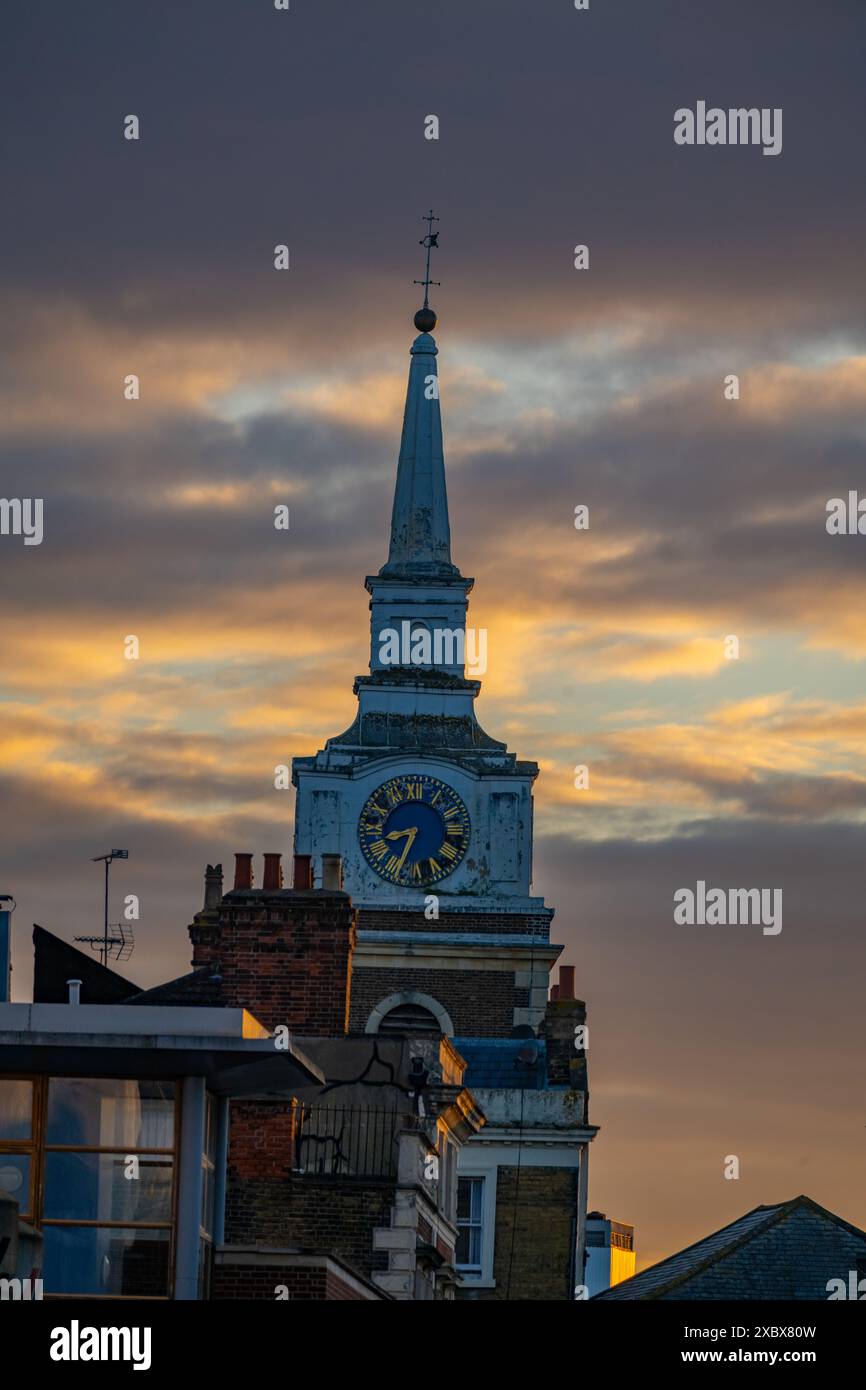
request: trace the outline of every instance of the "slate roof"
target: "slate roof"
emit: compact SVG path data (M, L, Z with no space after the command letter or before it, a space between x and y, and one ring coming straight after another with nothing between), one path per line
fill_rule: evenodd
M729 1225L649 1268L594 1296L594 1300L647 1300L665 1297L690 1298L688 1284L698 1276L702 1276L700 1298L731 1297L731 1288L725 1263L742 1252L744 1247L791 1217L805 1214L836 1226L848 1236L861 1239L866 1253L866 1233L825 1209L803 1194L787 1202L757 1207ZM790 1262L792 1266L808 1258L810 1252L802 1247L802 1232L795 1232L792 1225L790 1237ZM712 1293L712 1280L703 1277L716 1271L719 1293ZM772 1297L780 1295L768 1286L767 1291L750 1297Z
M485 1088L518 1088L522 1086L529 1090L544 1089L546 1080L546 1043L542 1039L480 1038L455 1037L452 1042L468 1064L463 1083L470 1089ZM536 1063L531 1067L518 1063L518 1054L528 1041L539 1050Z
M208 965L170 981L140 992L122 1001L129 1005L152 1005L206 1007L218 1007L222 1005L221 988L216 966Z

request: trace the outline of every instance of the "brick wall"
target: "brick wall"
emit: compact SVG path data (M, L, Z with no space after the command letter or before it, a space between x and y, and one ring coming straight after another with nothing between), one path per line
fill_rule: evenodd
M262 1101L234 1101L231 1107L231 1127L226 1192L225 1243L233 1245L292 1246L335 1253L367 1278L380 1265L373 1252L373 1229L390 1225L396 1185L393 1180L366 1177L358 1181L292 1173L294 1139L291 1103Z
M246 1008L269 1029L283 1024L293 1032L316 1036L342 1035L347 1028L351 979L351 961L356 939L354 910L347 894L317 890L244 890L227 894L216 909L199 914L190 929L194 949L193 966L218 965L222 979L221 992L223 1005Z
M302 1175L239 1180L230 1174L227 1192L225 1240L227 1244L289 1245L329 1252L338 1256L368 1279L375 1270L384 1267L381 1261L374 1260L373 1232L376 1227L389 1227L395 1191L394 1183L368 1178L355 1182L344 1177L331 1179Z
M583 1001L568 999L548 1002L542 1027L542 1033L547 1043L547 1066L549 1083L553 1085L566 1085L576 1090L587 1091L586 1052L575 1048L575 1027L586 1023L586 1008Z
M286 1286L289 1300L316 1301L363 1301L366 1295L347 1279L341 1277L339 1270L320 1265L299 1266L295 1263L284 1265L269 1262L261 1265L235 1264L223 1257L214 1267L211 1286L211 1299L216 1301L259 1300L276 1301L277 1286Z
M359 967L353 972L350 1027L353 1032L362 1032L373 1009L384 997L403 991L416 991L432 996L450 1015L457 1036L506 1037L512 1035L514 1007L529 1005L529 989L516 987L514 971L431 970L423 968L367 969Z
M239 1183L252 1179L284 1179L291 1170L294 1157L295 1118L291 1102L249 1101L232 1101L230 1111L230 1140L228 1166L229 1176ZM236 1242L240 1237L232 1234L229 1239Z
M490 933L534 936L545 943L549 938L549 931L553 910L530 914L442 911L438 919L426 920L423 910L375 909L358 909L358 926L360 930L465 933L483 934Z
M577 1175L574 1169L522 1167L519 1173L516 1166L499 1167L497 1176L494 1272L496 1288L488 1294L479 1291L482 1297L511 1301L525 1299L569 1302L573 1297L573 1253L577 1199Z
M295 1147L295 1110L290 1101L261 1099L232 1101L225 1212L225 1244L247 1246L288 1246L322 1251L342 1257L352 1268L368 1277L380 1264L373 1250L373 1229L389 1223L395 1183L366 1178L362 1182L304 1175L292 1171ZM287 1281L273 1278L270 1298L274 1284ZM331 1296L311 1292L310 1297Z

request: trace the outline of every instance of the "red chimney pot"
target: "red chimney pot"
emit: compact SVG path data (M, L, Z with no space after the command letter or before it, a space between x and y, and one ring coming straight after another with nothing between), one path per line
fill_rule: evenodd
M282 888L283 882L281 859L281 853L264 853L264 862L263 890L278 890Z
M234 890L252 889L253 884L253 853L235 853L235 867Z
M312 868L312 855L296 855L294 856L293 873L293 886L295 890L303 891L311 889L313 885Z

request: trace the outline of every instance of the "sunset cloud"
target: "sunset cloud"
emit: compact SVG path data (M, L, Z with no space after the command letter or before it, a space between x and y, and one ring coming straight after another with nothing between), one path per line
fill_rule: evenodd
M200 905L203 867L242 850L291 850L293 793L274 789L274 766L319 749L354 718L353 678L369 666L368 575L384 563L421 261L421 212L434 203L442 225L434 301L454 560L475 581L469 619L489 635L478 721L522 758L536 759L534 889L558 909L554 929L591 1008L593 1121L601 1124L591 1201L638 1225L641 1261L668 1253L748 1207L804 1189L863 1226L862 1121L854 1115L863 970L862 875L866 810L866 538L827 535L825 502L862 485L866 383L862 225L862 19L856 5L768 7L679 5L675 25L644 0L593 8L590 42L568 4L444 0L421 20L406 5L310 6L275 38L272 12L230 4L133 6L94 0L86 7L17 6L6 102L18 119L4 175L14 196L0 276L0 446L4 496L44 499L43 544L0 537L3 643L0 796L5 821L3 887L16 893L14 994L27 997L33 920L70 939L101 920L101 882L91 858L115 842L131 848L116 880L142 896L142 924L130 975L146 986L182 973L190 961L186 925ZM677 149L670 132L686 74L700 70L708 92L785 108L784 157ZM727 942L672 926L671 895L680 884L711 879L783 885L787 926L774 942ZM443 119L440 143L422 140L419 61ZM750 1154L735 1199L712 1166L736 1143ZM143 139L131 150L118 132L129 103L141 106ZM797 1105L781 1104L795 1055L801 1070ZM275 244L290 245L291 270L274 271ZM590 246L590 270L574 270L574 244ZM289 530L274 529L275 505L290 506ZM140 400L123 399L128 374L140 377ZM728 374L739 376L739 400L724 397ZM575 507L588 507L589 529L575 530ZM803 1018L822 1045L802 1048Z

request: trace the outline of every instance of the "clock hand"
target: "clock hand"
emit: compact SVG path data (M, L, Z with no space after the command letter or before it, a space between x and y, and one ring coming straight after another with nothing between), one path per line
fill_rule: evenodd
M404 837L408 838L401 857L395 870L395 874L399 874L402 869L404 862L418 832L418 827L414 827L400 831L392 831L384 837L389 840L394 840Z

